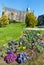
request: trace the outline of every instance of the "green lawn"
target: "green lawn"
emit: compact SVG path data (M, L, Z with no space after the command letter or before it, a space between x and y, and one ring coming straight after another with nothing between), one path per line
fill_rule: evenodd
M14 24L10 24L5 27L1 28L0 29L0 46L1 46L6 43L10 40L14 40L19 39L22 34L25 27L25 24L23 23L16 23Z

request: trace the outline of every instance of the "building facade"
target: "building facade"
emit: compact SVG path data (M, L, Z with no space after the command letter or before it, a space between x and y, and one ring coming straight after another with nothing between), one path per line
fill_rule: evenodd
M7 14L9 19L12 20L10 19L15 20L20 22L24 22L25 21L25 17L27 12L30 12L30 8L26 8L28 9L26 11L22 11L10 8L4 7L2 9L2 16L5 12Z

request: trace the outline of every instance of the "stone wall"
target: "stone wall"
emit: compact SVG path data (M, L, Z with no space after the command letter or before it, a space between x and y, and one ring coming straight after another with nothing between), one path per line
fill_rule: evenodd
M5 7L2 9L2 14L6 13L7 14L9 19L11 20L12 19L20 22L24 22L25 21L26 11L21 11L9 8Z

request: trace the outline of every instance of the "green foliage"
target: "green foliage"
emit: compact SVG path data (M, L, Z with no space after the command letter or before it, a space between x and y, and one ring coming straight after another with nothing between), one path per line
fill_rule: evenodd
M9 24L8 16L5 14L4 13L0 19L0 27L4 26Z
M43 50L43 49L40 45L36 44L35 43L35 47L37 51L42 52Z
M9 20L9 23L16 23L16 21L14 20Z
M37 24L37 20L34 14L31 12L32 13L27 13L26 15L26 19L25 20L26 26L33 27L35 27Z

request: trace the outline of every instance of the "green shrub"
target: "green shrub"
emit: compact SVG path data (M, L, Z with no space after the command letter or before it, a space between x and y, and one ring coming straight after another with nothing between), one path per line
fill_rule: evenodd
M8 16L5 14L4 13L0 19L0 27L2 27L9 24Z
M37 25L37 21L36 16L32 13L27 13L26 16L25 22L27 27L35 27Z
M9 20L9 23L16 23L16 20Z

